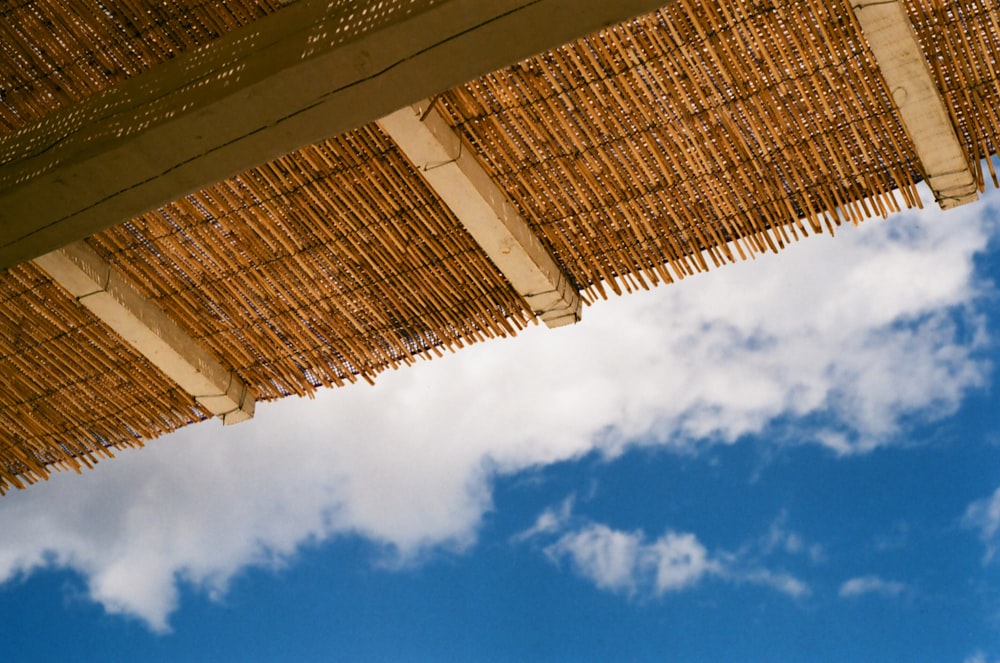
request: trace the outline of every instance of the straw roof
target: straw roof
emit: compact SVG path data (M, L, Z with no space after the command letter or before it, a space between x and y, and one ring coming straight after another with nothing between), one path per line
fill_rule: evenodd
M914 185L926 175L849 4L837 1L675 0L659 11L609 28L437 95L432 104L496 183L586 301L669 282L758 253L779 250L798 238L919 203ZM266 400L375 377L385 370L484 339L512 335L535 318L522 297L388 135L373 123L243 172L88 238L89 246ZM209 413L30 262L0 273L0 490L44 479L51 467L76 469L110 453L209 417ZM21 0L0 12L0 137L280 9L280 1L169 2ZM996 152L1000 128L1000 6L975 0L905 0L907 12L980 189L995 173L983 171L983 158Z

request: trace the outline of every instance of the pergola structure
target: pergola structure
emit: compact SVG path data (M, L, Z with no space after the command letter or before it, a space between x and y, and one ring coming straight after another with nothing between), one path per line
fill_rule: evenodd
M583 304L780 248L805 235L920 204L914 184L924 180L943 209L970 202L985 185L1000 131L1000 6L981 0L371 0L164 0L19 0L0 10L0 488L34 483L54 467L79 469L120 448L216 415L228 424L252 418L255 402L346 383L486 338L510 335L535 320L554 327L579 321Z

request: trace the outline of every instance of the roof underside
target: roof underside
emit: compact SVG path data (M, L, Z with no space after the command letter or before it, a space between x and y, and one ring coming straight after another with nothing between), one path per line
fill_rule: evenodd
M926 176L849 4L840 1L676 0L657 12L628 21L447 91L432 101L587 301L666 282L759 253L778 250L801 237L919 203L914 185ZM336 386L476 341L514 334L535 318L522 299L388 135L374 123L278 158L87 238L90 246L266 400ZM132 446L210 415L30 262L0 273L0 489L44 478L51 466L77 468L116 447ZM140 9L131 2L24 0L0 13L0 138L275 11L282 2L176 0ZM980 188L993 174L982 170L1000 140L1000 6L979 0L905 0L907 12Z

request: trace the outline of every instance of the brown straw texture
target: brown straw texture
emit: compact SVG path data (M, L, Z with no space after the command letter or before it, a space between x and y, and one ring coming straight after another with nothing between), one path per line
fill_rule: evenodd
M142 441L205 418L206 414L157 369L135 353L35 267L27 263L10 269L0 277L0 470L0 492L45 478L51 468L79 470L111 455L108 449L143 445Z
M317 386L336 386L362 378L370 380L381 371L478 340L512 334L531 319L525 305L386 136L373 125L276 160L91 238L92 245L206 346L230 363L263 399L310 394Z
M920 179L917 161L847 3L818 0L787 2L677 0L661 11L602 32L468 84L443 96L440 107L581 287L598 296L647 287L765 251L775 251L801 236L898 209L894 189L908 205L917 204L914 183Z
M937 2L906 0L906 5L922 48L963 143L976 173L981 191L985 185L984 163L994 187L1000 186L990 156L996 154L1000 139L1000 30L1000 3L978 0Z

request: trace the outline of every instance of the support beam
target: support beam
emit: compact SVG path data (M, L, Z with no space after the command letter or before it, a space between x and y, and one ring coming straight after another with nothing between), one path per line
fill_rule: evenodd
M944 101L938 91L904 6L897 0L867 0L853 3L853 9L896 104L924 170L927 182L941 208L947 210L978 199L977 186L967 158L957 136Z
M575 323L580 319L581 299L567 276L518 212L514 208L468 149L463 149L461 139L425 100L381 118L377 123L394 141L526 302L531 310L550 328Z
M84 242L77 242L34 259L34 263L153 364L211 413L222 418L224 424L240 423L253 417L255 405L255 394L236 374L217 361L158 307L140 293Z
M607 26L656 9L666 0L616 0L612 2L581 2L574 0L413 0L373 4L367 0L299 0L280 11L160 65L86 101L50 114L35 124L0 138L0 269L25 261L172 201L215 182L299 148L358 127L403 106Z

